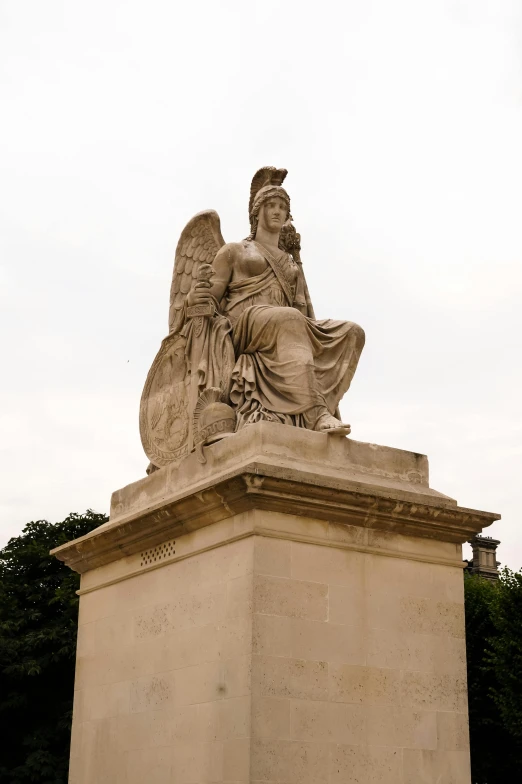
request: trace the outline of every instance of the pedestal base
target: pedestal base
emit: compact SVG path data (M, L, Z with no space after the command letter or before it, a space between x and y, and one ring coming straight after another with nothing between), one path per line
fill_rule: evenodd
M426 457L276 425L261 424L208 448L209 462L204 467L192 456L176 470L164 469L114 495L111 521L85 537L58 549L55 554L82 573L70 784L179 784L255 782L266 784L370 784L470 784L461 542L499 516L462 509L428 487Z

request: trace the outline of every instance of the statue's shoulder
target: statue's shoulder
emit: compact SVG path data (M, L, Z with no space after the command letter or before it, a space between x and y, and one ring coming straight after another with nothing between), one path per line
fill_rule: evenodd
M227 257L232 261L244 255L248 247L249 243L247 240L245 240L238 242L233 242L224 244L220 249L217 255L221 257Z

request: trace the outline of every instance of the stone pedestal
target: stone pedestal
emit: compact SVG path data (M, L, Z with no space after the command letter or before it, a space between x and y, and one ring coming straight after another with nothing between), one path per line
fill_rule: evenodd
M455 501L429 488L426 456L263 422L207 448L204 466L192 455L176 468L167 467L113 494L110 521L83 538L55 550L55 554L82 574L70 784L199 784L203 782L309 784L470 784L461 544L499 516L458 507Z

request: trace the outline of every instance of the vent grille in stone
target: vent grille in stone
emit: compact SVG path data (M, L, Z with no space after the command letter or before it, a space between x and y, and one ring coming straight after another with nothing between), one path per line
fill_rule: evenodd
M156 547L142 552L141 555L141 566L152 564L158 562L175 555L175 541L173 540Z

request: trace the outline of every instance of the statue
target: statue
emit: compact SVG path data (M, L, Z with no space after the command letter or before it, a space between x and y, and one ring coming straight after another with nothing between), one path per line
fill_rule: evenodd
M350 426L339 420L338 403L351 384L364 343L364 332L356 323L315 319L300 259L300 237L292 222L289 197L282 185L288 171L265 166L256 173L251 184L249 205L250 233L244 241L224 244L218 214L210 210L195 215L186 226L177 245L170 298L169 331L148 374L140 407L140 434L152 470L181 460L196 448L200 459L205 462L203 446L249 425L264 420L324 432L332 436L350 434Z

